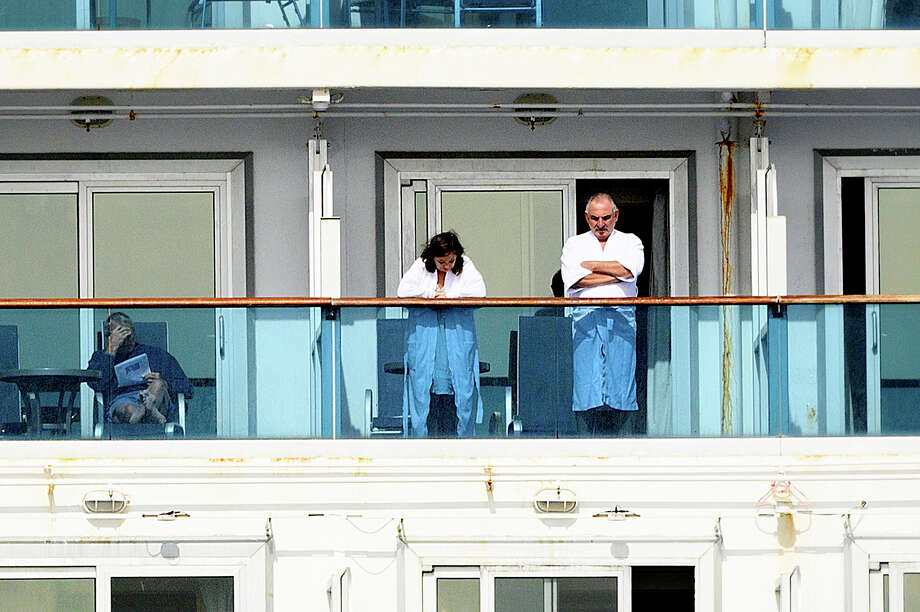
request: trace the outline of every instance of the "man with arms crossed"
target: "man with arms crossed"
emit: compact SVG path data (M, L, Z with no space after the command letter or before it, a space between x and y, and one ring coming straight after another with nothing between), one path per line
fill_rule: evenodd
M635 347L636 337L635 306L580 306L573 309L573 406L579 436L631 434L632 416L637 410L635 373L636 361ZM637 236L614 230L619 212L611 196L600 192L588 199L585 214L590 231L569 238L564 245L561 258L562 274L567 298L612 298L637 296L636 280L644 267L644 247Z

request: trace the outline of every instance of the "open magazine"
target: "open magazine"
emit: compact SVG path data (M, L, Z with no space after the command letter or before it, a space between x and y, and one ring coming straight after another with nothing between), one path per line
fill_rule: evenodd
M114 368L118 383L118 387L126 387L145 383L143 376L151 372L150 371L148 358L145 352L115 365Z

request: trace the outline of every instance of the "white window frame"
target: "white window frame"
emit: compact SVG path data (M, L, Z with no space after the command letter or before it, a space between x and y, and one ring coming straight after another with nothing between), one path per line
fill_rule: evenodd
M0 564L0 578L95 578L95 612L111 612L111 579L123 577L177 577L218 576L233 577L234 611L265 612L270 595L266 578L269 562L265 542L251 536L236 542L229 536L227 541L179 541L181 556L176 559L164 559L159 555L161 539L123 543L115 553L108 556L100 556L97 549L83 547L96 545L68 544L68 552L58 557L50 554L63 545L48 544L32 550L32 554L20 557L6 556ZM203 544L210 547L209 557L187 552L192 544L199 549Z
M844 177L859 177L865 179L865 273L867 294L878 294L878 188L898 186L905 187L920 186L920 156L912 155L853 155L821 156L822 199L820 209L822 216L821 230L823 234L823 280L823 293L830 295L841 295L843 291L843 251L842 240L843 230L841 184ZM878 353L871 341L867 345L867 430L870 435L880 433L880 366ZM828 337L827 342L831 347L827 354L836 356L832 366L827 367L829 379L843 382L843 337L836 338ZM866 304L866 338L878 337L878 304ZM842 312L830 315L836 318L829 324L829 329L842 329ZM837 401L841 406L844 400L841 396ZM816 243L816 251L822 244ZM842 383L834 388L842 389Z
M542 189L544 185L573 185L565 200L565 220L563 241L575 233L578 204L575 200L574 185L577 179L667 179L669 184L669 275L671 296L689 296L689 280L696 257L691 257L689 241L689 157L640 158L601 156L594 158L545 158L523 159L499 158L385 158L383 166L384 180L384 235L385 285L386 295L394 295L408 255L402 206L403 189L418 180L428 180L429 202L434 201L436 185L450 185L452 189L462 185L496 188L503 185L515 185L522 189ZM407 221L414 223L414 213Z
M31 565L27 566L0 566L0 580L15 579L46 579L50 580L61 579L94 579L94 584L95 612L99 612L99 601L100 581L94 566Z
M56 160L0 161L0 193L7 193L9 188L24 187L34 193L47 188L49 193L73 193L71 184L76 184L78 196L78 253L80 274L78 298L92 298L92 193L104 191L177 191L210 190L215 192L215 297L246 297L245 220L245 160L241 158L229 159L91 160L60 161Z
M127 159L99 160L0 160L0 193L77 193L77 255L78 261L77 298L93 298L92 198L95 193L130 191L211 191L215 196L214 243L215 297L246 297L245 158L224 159L167 159L149 160ZM236 342L223 356L216 345L218 436L240 431L244 411L246 376L241 377L241 365L247 362L246 352ZM235 309L215 309L215 338L245 338L245 319ZM94 347L93 310L84 308L81 312L81 363L87 363ZM93 394L84 388L81 397L81 437L91 438Z
M227 210L226 181L208 179L189 181L161 180L152 185L143 179L138 181L100 180L84 181L80 183L80 217L84 220L80 225L82 247L80 257L80 268L82 293L81 297L94 297L95 293L93 232L94 224L94 198L96 194L111 193L185 193L196 192L213 194L214 202L214 222L213 235L214 253L213 268L214 272L213 287L214 297L222 297L231 288L232 283L228 277L229 267L223 264L228 260L230 246L226 238L225 221Z
M437 612L437 580L441 578L478 578L480 590L480 612L495 612L495 578L578 578L617 577L617 612L631 612L631 570L630 566L586 565L527 565L496 565L435 567L423 576L423 612Z
M915 574L920 574L920 562L889 562L887 570L889 578L888 603L888 608L889 612L904 612L904 575L908 573Z
M866 200L867 208L872 202L871 184L920 183L920 156L898 156L894 155L876 156L850 155L822 156L822 198L821 209L822 215L823 255L823 282L823 294L841 295L843 291L842 237L843 227L842 218L841 179L847 177L861 177L866 179ZM877 234L868 232L873 220L867 216L866 251L870 254L877 251ZM871 262L867 261L867 293L872 278L878 276L877 268L869 275ZM821 248L822 244L816 244L816 249ZM877 282L873 292L877 293Z

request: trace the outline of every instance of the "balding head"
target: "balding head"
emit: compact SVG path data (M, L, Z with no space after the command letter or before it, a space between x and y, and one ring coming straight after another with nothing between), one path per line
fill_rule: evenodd
M588 200L585 211L586 220L591 231L600 243L605 243L613 230L618 217L618 210L611 196L605 193L597 193Z

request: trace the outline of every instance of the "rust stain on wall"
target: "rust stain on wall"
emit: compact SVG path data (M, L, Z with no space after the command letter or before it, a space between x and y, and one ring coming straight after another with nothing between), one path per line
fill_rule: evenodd
M721 295L731 295L733 271L731 261L731 235L735 195L734 172L734 149L736 143L730 140L730 135L723 131L723 139L717 143L719 147L720 213L721 271ZM732 433L733 425L733 401L731 391L731 378L733 367L731 311L730 307L722 306L722 345L721 366L722 370L721 429L722 434L727 435Z

